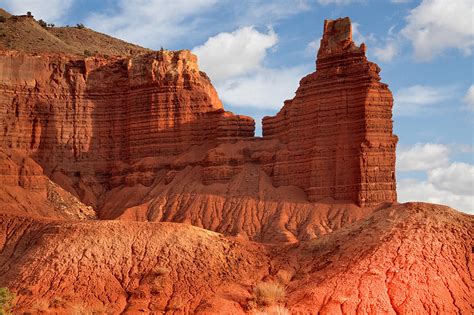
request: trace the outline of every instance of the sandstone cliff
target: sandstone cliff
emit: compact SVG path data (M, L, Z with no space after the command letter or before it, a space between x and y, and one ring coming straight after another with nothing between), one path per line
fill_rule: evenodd
M351 39L351 27L348 19L327 22L317 63L317 71L303 79L294 99L287 102L277 117L264 119L264 138L254 138L254 123L251 118L225 112L215 90L206 75L198 69L196 57L188 51L147 52L130 57L83 57L61 54L34 54L6 51L0 53L1 123L0 145L5 151L32 158L52 181L75 196L86 206L93 206L100 218L107 219L186 222L215 231L266 241L308 239L320 236L367 215L379 204L396 201L394 166L396 137L392 135L391 109L392 98L387 86L379 82L378 67L366 60L364 49L355 46Z
M395 152L397 137L392 134L392 113L393 97L386 84L380 83L379 66L366 60L364 43L358 48L352 40L351 24L349 18L326 21L316 64L318 70L302 79L294 98L287 101L279 113L274 117L264 117L263 122L263 138L278 139L287 145L287 151L279 151L276 158L278 162L272 170L275 185L295 185L304 189L311 201L329 197L342 200L351 200L361 205L369 205L387 201L396 202L395 163Z

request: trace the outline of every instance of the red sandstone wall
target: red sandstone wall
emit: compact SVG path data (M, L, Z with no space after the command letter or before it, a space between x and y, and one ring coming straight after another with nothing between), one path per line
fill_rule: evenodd
M254 121L248 117L235 115L224 111L216 92L207 76L198 70L196 57L188 51L161 51L130 58L115 58L111 59L91 58L82 59L77 57L61 55L34 55L12 52L0 52L0 146L7 150L14 150L33 157L41 163L46 172L61 169L72 175L78 172L83 176L97 177L101 183L107 181L111 171L120 162L132 163L147 157L166 156L170 159L187 150L190 146L204 143L254 137Z
M397 137L392 134L392 95L386 84L380 83L379 66L366 60L364 43L358 48L352 40L350 19L346 18L326 22L317 61L317 71L302 79L294 99L287 101L281 111L275 117L265 117L263 121L263 134L265 139L278 139L288 145L288 150L279 152L272 170L275 185L294 185L304 188L311 200L318 200L328 197L341 200L353 200L362 206L387 201L396 201L395 166L395 152Z

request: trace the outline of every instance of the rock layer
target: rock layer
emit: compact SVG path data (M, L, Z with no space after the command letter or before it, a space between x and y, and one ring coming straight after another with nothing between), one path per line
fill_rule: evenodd
M379 82L378 67L366 59L364 46L356 47L352 40L349 18L326 22L317 62L317 71L303 78L294 99L286 102L278 116L265 118L263 122L263 138L254 138L254 120L225 111L208 77L198 69L196 56L188 51L169 51L147 52L131 57L79 57L71 55L45 54L36 55L12 51L0 53L0 121L2 128L0 135L0 147L39 166L34 173L22 177L34 183L38 178L53 182L79 199L83 205L92 206L101 219L187 222L211 230L261 241L293 241L321 236L369 214L380 204L396 201L394 170L396 137L392 135L392 96L386 85ZM12 178L0 177L10 187Z
M275 185L293 185L303 188L308 195L309 199L314 201L329 197L341 200L350 200L363 206L375 204L386 201L396 202L395 163L395 152L397 137L392 134L392 111L393 97L386 84L380 83L379 66L366 60L364 43L358 48L352 40L351 24L349 18L325 22L323 36L318 54L316 71L303 78L294 98L287 101L279 113L274 117L264 117L263 122L263 138L277 139L287 145L287 150L278 152L273 170L273 177Z

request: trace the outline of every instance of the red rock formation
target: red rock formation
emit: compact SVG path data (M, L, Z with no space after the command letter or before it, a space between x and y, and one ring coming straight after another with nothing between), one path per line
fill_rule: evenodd
M263 135L265 139L278 139L288 146L285 150L277 153L276 162L272 169L273 180L276 185L293 185L303 188L308 195L309 199L314 201L329 197L356 202L362 206L375 204L386 201L396 202L395 163L395 152L397 137L392 134L392 95L386 84L380 83L379 66L366 60L364 43L358 48L352 40L351 24L349 18L333 20L326 21L317 60L317 71L302 79L294 99L287 101L280 112L274 117L264 117L263 122Z
M385 85L379 82L378 67L366 60L363 49L355 46L351 40L349 19L327 22L318 58L318 71L304 78L294 100L287 102L277 117L264 119L264 139L253 138L253 119L224 111L215 91L206 75L198 70L196 57L188 51L146 53L134 57L92 58L48 54L36 55L13 52L0 53L0 104L0 121L4 129L0 136L0 147L24 157L31 157L51 180L80 199L82 203L93 206L102 219L186 222L215 231L262 241L293 241L318 237L368 215L376 207L363 207L396 200L395 183L393 176L396 138L391 134L391 94Z
M0 146L7 150L13 150L32 157L42 165L46 173L56 178L57 173L65 174L75 185L80 196L86 203L97 205L97 197L109 187L112 172L122 163L133 163L147 157L159 156L172 162L173 157L188 150L191 146L250 137L254 135L254 121L248 117L235 115L224 111L215 91L206 75L198 70L196 57L188 51L161 51L130 58L114 58L110 59L92 58L83 59L71 56L53 55L30 55L22 53L4 52L0 54L0 104L0 122L3 129L0 135Z

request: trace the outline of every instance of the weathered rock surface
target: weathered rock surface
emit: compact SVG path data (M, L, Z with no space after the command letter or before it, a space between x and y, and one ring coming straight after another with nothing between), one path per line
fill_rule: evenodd
M138 312L152 312L212 314L244 314L251 305L252 287L262 281L278 281L280 274L286 273L285 283L287 295L283 304L295 314L419 314L423 313L468 314L474 310L472 295L474 284L472 249L473 244L474 218L446 207L419 203L411 203L378 210L367 218L318 239L290 245L265 245L227 237L188 225L172 223L145 223L112 221L66 222L0 214L0 286L6 286L19 295L17 312L26 311L36 313L47 310L62 313L69 313L73 311L134 314Z
M379 83L378 67L366 60L363 49L355 46L351 39L350 20L327 21L318 60L318 70L303 80L294 100L287 103L276 117L264 119L264 139L254 138L254 123L251 118L225 112L215 90L206 75L198 70L196 57L188 51L145 53L131 57L83 57L48 54L34 55L16 52L0 53L0 104L0 121L4 129L0 136L0 145L6 152L15 151L20 156L29 157L40 165L45 175L86 205L93 207L101 219L185 222L216 231L262 241L292 241L317 237L370 214L379 203L396 201L394 170L394 157L396 138L391 132L391 95L386 85Z
M386 84L380 83L379 66L366 60L364 43L358 48L352 40L351 24L349 18L326 21L317 60L317 70L302 79L294 98L287 101L279 113L274 117L264 117L263 122L263 138L278 139L287 146L286 150L279 151L276 155L276 162L273 168L273 180L276 185L294 185L304 189L310 200L315 201L329 197L340 200L351 200L362 206L376 204L382 202L396 202L395 161L395 152L397 137L392 134L392 111L393 97Z

